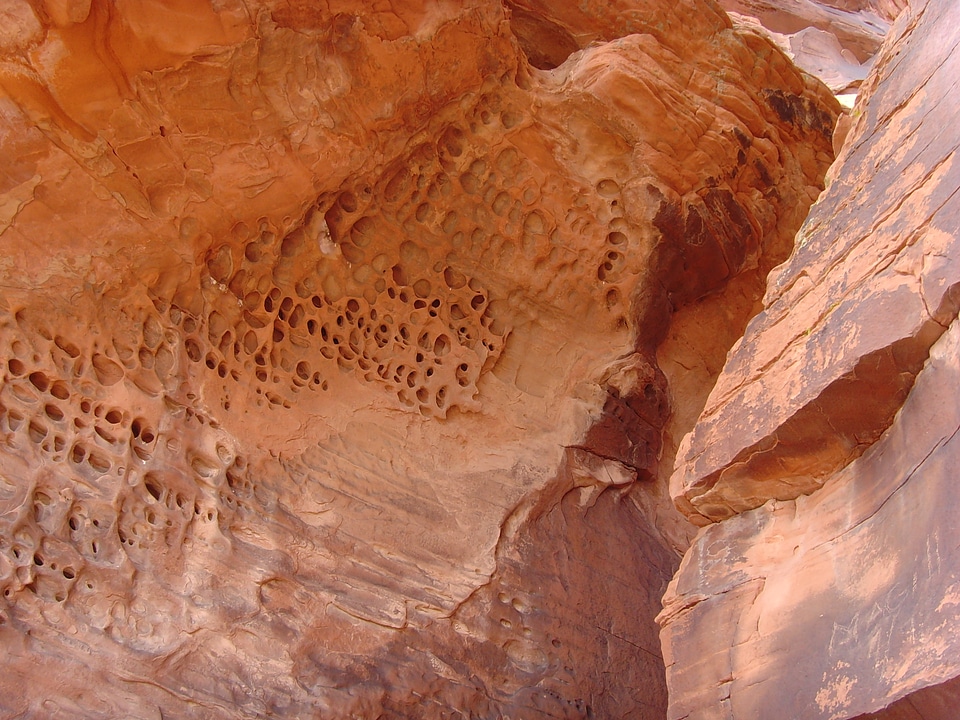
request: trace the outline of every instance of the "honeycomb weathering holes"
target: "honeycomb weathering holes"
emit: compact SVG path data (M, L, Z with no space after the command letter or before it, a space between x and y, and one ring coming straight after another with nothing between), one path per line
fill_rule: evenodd
M320 201L305 216L303 224L283 237L266 227L238 253L225 244L208 255L207 269L217 288L205 294L207 339L192 334L184 343L187 358L227 378L252 373L259 383L268 384L271 402L278 397L289 403L302 388L327 388L327 378L341 370L353 371L362 379L390 386L402 404L432 415L443 415L450 406L472 407L476 393L475 383L489 357L498 355L505 326L491 316L489 297L481 282L465 273L463 258L451 256L450 247L468 231L478 252L485 238L480 222L486 219L485 207L530 233L544 232L547 222L540 211L525 212L505 189L488 194L468 216L433 206L452 190L434 148L424 144L411 155L413 168L404 164L386 173L370 192L366 187L341 190L323 214L331 237L339 239L340 254L331 257L315 244L304 242L322 209ZM480 158L467 159L466 171L480 183L497 181L488 168L496 163ZM463 155L463 148L450 146L462 131L447 131L444 142L451 155ZM411 371L397 372L400 367L420 367L416 389L410 386ZM510 149L499 164L510 167L519 161L515 150Z
M216 432L218 418L197 406L198 390L183 390L199 375L207 387L222 387L221 406L227 411L234 384L252 382L265 409L289 407L305 394L326 392L341 373L387 388L401 406L428 416L444 416L451 407L475 408L478 378L495 363L512 328L506 279L525 278L522 292L546 305L562 305L582 285L583 303L622 314L622 293L615 279L629 272L629 230L618 214L619 185L608 179L552 205L540 195L546 176L525 154L503 139L513 126L510 105L480 98L464 123L442 125L431 143L422 143L372 181L361 180L318 198L296 228L284 233L266 221L236 229L232 240L212 245L199 275L160 274L146 299L123 309L134 325L121 341L40 333L21 312L7 318L0 336L6 361L0 395L0 427L20 451L51 462L76 485L92 489L88 496L74 498L43 490L29 510L30 545L4 547L13 568L33 561L35 549L55 538L64 548L40 551L43 573L62 568L32 587L50 600L69 597L73 584L92 585L88 568L178 561L177 548L211 523L226 527L256 509L258 496L248 468L220 447L214 453L181 447L176 438ZM599 289L584 281L584 263L606 274ZM7 598L30 588L4 577ZM174 549L152 560L146 551L159 544Z

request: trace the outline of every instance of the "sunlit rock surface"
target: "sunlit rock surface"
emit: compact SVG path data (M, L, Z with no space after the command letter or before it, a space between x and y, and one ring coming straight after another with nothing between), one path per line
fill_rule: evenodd
M875 55L889 29L889 25L908 4L908 0L719 0L725 10L758 19L767 29L777 33L788 35L800 32L811 27L834 36L842 47L850 52L856 61L862 62Z
M761 28L801 68L821 80L836 93L855 93L867 76L877 52L892 23L907 4L906 0L720 0L735 22Z

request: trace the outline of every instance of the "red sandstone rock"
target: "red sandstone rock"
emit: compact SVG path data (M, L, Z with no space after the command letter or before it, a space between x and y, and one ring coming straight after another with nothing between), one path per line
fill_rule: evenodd
M885 56L837 168L832 185L814 207L789 262L770 276L764 311L751 322L744 337L732 353L696 427L681 448L671 490L684 508L717 520L772 499L787 499L815 490L834 471L861 453L890 423L934 341L942 332L956 308L955 287L960 277L955 261L953 193L957 185L951 157L959 141L951 132L954 44L948 20L940 20L934 34L912 33L898 45L899 53L910 61L916 83L905 83L901 74L889 75L893 56ZM934 7L910 15L914 24L938 13Z
M892 0L888 2L833 1L793 0L773 2L750 0L725 0L721 4L728 10L735 23L761 27L766 34L783 49L798 66L821 80L837 93L851 93L857 90L869 71L873 58L889 26L906 5L905 0Z
M833 181L812 211L789 261L772 273L764 307L730 355L698 425L682 444L672 487L683 508L720 521L700 532L667 593L660 618L672 718L808 717L945 718L955 715L956 679L960 674L957 603L956 501L958 359L960 355L957 249L960 180L954 159L960 139L953 118L960 13L953 3L916 3L901 18L870 80L850 137L831 174Z
M789 54L799 67L819 78L835 92L840 93L858 87L866 77L870 66L870 62L860 63L852 52L842 47L834 34L811 26L794 34L788 40Z
M0 546L1 708L9 715L115 717L390 717L662 716L667 699L653 616L687 535L658 478L722 357L754 306L763 274L784 257L830 161L836 101L758 33L738 32L710 2L515 3L509 13L494 2L320 6L279 1L258 3L36 3L34 12L3 8L0 114ZM733 330L700 343L695 320L716 312L730 285L743 299L725 310ZM677 328L702 355L689 398L669 389L688 353Z
M892 427L866 454L841 471L813 496L768 504L710 527L697 538L665 598L663 641L671 699L670 718L731 717L804 717L843 718L881 709L900 697L960 676L958 593L955 504L958 500L954 470L960 460L960 420L955 403L940 400L960 392L956 369L960 351L960 323L954 321L949 332L938 342ZM921 714L925 718L951 718L955 705L946 713ZM928 690L925 705L935 708L937 692Z

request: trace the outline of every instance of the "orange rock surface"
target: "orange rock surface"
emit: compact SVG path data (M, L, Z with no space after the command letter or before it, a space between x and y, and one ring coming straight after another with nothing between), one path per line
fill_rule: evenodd
M699 413L722 359L758 305L766 272L789 254L796 230L823 186L839 106L825 87L799 71L765 36L737 29L712 1L354 3L350 1L38 2L0 4L0 643L0 713L20 717L663 717L667 690L654 615L692 529L673 508L664 481L679 440Z
M885 74L891 60L879 69L834 174L836 179L814 208L798 236L793 257L769 277L764 311L753 319L737 349L732 353L695 429L683 442L672 491L702 514L718 520L772 499L789 499L818 488L833 471L851 462L887 428L909 389L930 348L951 321L957 310L953 197L956 187L951 158L957 142L942 129L951 123L952 42L935 35L930 51L912 53L917 67L910 77L922 91L905 86L902 76ZM913 23L934 13L915 12ZM904 40L899 51L914 47Z

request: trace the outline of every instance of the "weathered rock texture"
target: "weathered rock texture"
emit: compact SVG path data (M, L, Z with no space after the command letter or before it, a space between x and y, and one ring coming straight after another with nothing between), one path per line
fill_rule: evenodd
M836 0L821 2L810 0L721 0L735 22L761 27L787 54L801 68L817 77L837 93L855 92L866 77L875 55L892 22L907 4L905 0L850 1Z
M871 77L851 135L832 173L833 182L813 209L789 261L771 275L763 309L734 348L693 432L682 443L671 487L681 506L695 517L722 521L704 530L690 549L665 599L662 634L671 695L670 718L757 717L844 718L878 710L915 691L880 717L952 717L955 687L933 688L960 675L956 486L960 336L958 313L960 210L956 96L960 67L960 7L951 2L914 3L900 18Z
M890 423L934 342L957 309L954 285L959 279L953 250L956 184L952 159L957 143L951 132L954 57L948 29L927 39L911 34L888 56L835 173L838 177L810 213L790 261L769 277L764 311L751 322L742 341L730 358L693 433L684 441L674 479L674 493L706 516L718 520L774 498L788 499L817 488L829 474L860 454ZM920 67L886 73L903 56ZM930 17L918 11L911 18Z
M771 31L782 34L792 34L800 32L807 28L814 28L834 36L845 49L849 50L857 61L863 62L875 54L889 29L889 25L907 5L907 0L721 0L721 4L726 10L757 19Z
M1 4L0 353L0 709L11 716L158 717L662 717L667 699L654 615L688 534L656 478L703 402L723 355L755 308L765 272L785 256L829 165L837 102L761 35L738 31L712 2L464 3L235 2ZM688 397L667 387L689 361ZM697 329L697 318L725 316L725 331Z

